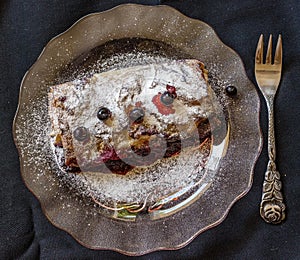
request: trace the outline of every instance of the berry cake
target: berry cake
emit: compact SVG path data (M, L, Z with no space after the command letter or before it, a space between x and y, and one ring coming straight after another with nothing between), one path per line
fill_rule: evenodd
M128 175L134 169L148 167L162 160L180 156L181 152L187 149L197 149L204 141L211 140L211 130L208 118L212 108L209 98L212 90L207 83L207 72L200 61L191 60L172 60L159 63L136 66L112 70L96 74L88 78L77 79L73 81L50 87L48 98L49 104L49 115L51 123L51 141L58 164L63 171L77 173L84 172L123 175Z

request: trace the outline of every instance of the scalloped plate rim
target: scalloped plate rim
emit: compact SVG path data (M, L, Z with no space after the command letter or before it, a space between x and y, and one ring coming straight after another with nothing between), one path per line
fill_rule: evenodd
M104 13L110 13L117 9L125 7L138 8L157 8L168 9L176 13L180 17L197 23L201 23L210 29L211 29L220 44L224 46L227 50L231 52L243 63L236 51L224 44L211 26L204 22L195 18L190 18L174 8L167 5L160 5L152 6L128 3L116 6L110 9L100 12L95 12L84 16L71 25L70 27L50 40L45 46L36 60L25 74L21 82L19 94L17 110L13 122L13 137L19 156L21 176L27 187L40 203L43 212L52 225L60 229L65 231L69 234L79 243L87 248L101 250L110 250L131 256L138 256L161 250L178 250L190 243L203 232L222 223L227 216L232 206L240 199L248 193L251 188L253 182L254 168L262 150L263 139L262 138L262 133L259 122L260 106L259 99L257 106L258 113L256 116L256 120L259 132L259 144L256 153L255 159L252 164L251 170L249 174L249 181L245 190L241 193L232 201L223 214L218 220L201 229L197 232L188 240L174 247L164 247L164 246L153 248L139 252L127 251L122 249L110 247L95 247L84 244L76 235L55 222L45 209L45 207L40 199L29 186L24 176L24 166L23 168L24 159L21 155L20 144L19 146L16 130L16 123L21 112L20 105L22 101L23 93L23 86L29 74L35 67L37 62L40 61L46 51L56 39L58 39L71 30L83 21L92 17L100 15ZM242 63L241 70L246 75L246 70ZM254 86L255 91L258 96L257 90ZM249 83L253 84L246 76L249 82Z

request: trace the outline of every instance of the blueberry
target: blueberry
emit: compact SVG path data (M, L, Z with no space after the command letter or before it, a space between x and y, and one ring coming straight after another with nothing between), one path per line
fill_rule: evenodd
M108 108L104 107L101 107L98 112L97 115L98 119L102 121L106 120L111 116L111 112Z
M237 94L237 88L234 86L230 85L226 87L225 90L228 95L233 96Z
M89 132L87 128L83 127L78 127L74 130L73 134L74 138L79 141L84 141L88 139L89 137Z
M165 92L161 95L160 99L163 104L167 106L171 105L174 102L175 96L174 94L167 91L168 92Z
M145 113L143 109L138 107L139 108L135 108L130 112L129 116L130 120L136 123L141 123L143 121L145 114Z

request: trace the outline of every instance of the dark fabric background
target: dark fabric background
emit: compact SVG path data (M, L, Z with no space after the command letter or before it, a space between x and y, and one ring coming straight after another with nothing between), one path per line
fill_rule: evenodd
M287 212L287 219L283 224L275 226L264 223L259 215L259 206L263 177L267 161L266 141L261 155L256 165L253 186L249 193L234 205L225 221L218 226L201 234L187 246L181 250L155 252L142 257L142 259L300 259L300 201L300 166L299 162L300 150L300 115L300 29L300 2L296 0L277 1L273 0L242 0L222 1L205 0L199 1L193 0L161 1L130 1L145 4L166 4L174 7L186 15L204 21L213 27L223 42L238 52L243 60L248 77L254 82L253 64L255 49L259 35L273 33L276 38L278 33L282 33L284 44L284 67L281 85L276 101L277 165L282 175ZM12 122L17 107L19 87L24 74L35 61L45 45L50 39L70 27L77 20L88 13L106 10L119 4L131 2L118 0L67 0L63 1L59 0L1 0L0 7L0 172L0 259L118 259L127 257L112 251L96 251L87 249L80 245L69 235L50 224L42 213L38 200L27 190L20 176L18 155L12 137ZM262 103L261 127L266 138L266 106Z

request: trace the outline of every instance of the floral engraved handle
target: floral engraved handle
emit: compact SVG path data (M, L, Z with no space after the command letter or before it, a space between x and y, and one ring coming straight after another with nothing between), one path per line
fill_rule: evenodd
M260 206L260 214L263 219L268 223L277 224L281 222L281 221L285 219L285 206L283 202L283 198L281 190L282 185L280 179L280 175L276 168L275 162L270 160L268 164L267 170L265 174L265 179L263 184L263 188L262 199Z
M277 171L275 162L276 154L275 142L274 125L274 95L270 95L265 97L267 105L269 118L268 127L268 151L269 161L265 175L264 184L263 182L262 200L260 206L260 214L263 219L268 223L277 224L285 219L285 205L283 202L283 196L281 191L282 185L280 178L280 173Z

